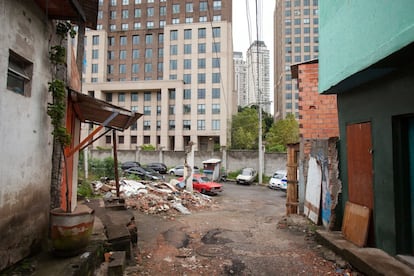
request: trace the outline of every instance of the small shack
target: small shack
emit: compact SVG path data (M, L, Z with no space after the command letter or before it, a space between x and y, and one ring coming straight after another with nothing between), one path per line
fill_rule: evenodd
M219 159L210 159L202 162L203 166L203 172L207 177L213 181L215 181L219 180L221 176L220 174L221 160Z

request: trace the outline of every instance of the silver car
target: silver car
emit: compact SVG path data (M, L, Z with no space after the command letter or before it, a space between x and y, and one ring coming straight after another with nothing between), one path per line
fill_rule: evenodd
M183 176L184 174L184 165L179 165L169 170L168 172L170 175L179 176ZM195 174L199 173L199 168L196 166L194 166L193 173Z
M255 169L251 168L244 168L240 174L236 177L236 180L237 184L245 184L249 185L253 183L256 179L257 175L257 171Z

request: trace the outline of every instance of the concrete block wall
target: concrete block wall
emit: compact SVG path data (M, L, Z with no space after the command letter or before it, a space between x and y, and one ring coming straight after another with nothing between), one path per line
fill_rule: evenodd
M332 137L339 137L338 115L336 95L322 95L318 93L318 63L305 63L298 65L299 107L299 119L300 135L305 139L322 139Z

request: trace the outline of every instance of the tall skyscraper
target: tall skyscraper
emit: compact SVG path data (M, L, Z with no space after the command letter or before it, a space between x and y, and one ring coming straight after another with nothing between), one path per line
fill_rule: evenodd
M274 115L276 120L284 118L287 113L293 113L297 118L298 114L298 100L299 96L297 88L296 80L292 80L290 69L290 65L307 61L318 58L318 44L319 40L318 35L318 0L276 0L274 19L275 32L274 37L274 62L275 66L274 85Z
M270 113L270 58L269 51L265 45L264 41L254 41L250 46L247 52L247 60L248 90L247 88L248 94L247 105L257 105L261 104L262 108L265 112Z
M143 144L150 144L165 150L184 150L189 141L193 141L196 150L207 150L217 146L229 146L231 116L237 111L235 90L233 88L232 9L232 0L173 0L113 0L107 1L99 0L98 31L86 31L85 49L86 53L83 74L83 92L98 98L143 114L135 125L117 136L120 149L135 149ZM111 135L107 134L105 139L98 141L94 145L103 146L112 144Z
M243 57L243 53L241 52L234 52L233 54L234 68L234 75L235 73L234 81L234 85L235 89L237 92L237 98L238 100L237 104L242 107L247 106L247 67L246 62Z

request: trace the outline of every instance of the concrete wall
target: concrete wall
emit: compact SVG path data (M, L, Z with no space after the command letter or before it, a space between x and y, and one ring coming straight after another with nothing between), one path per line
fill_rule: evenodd
M44 15L32 1L19 0L11 1L0 0L0 24L4 30L0 34L0 106L0 151L2 161L0 165L0 233L1 238L0 253L0 270L19 261L33 251L39 249L40 244L47 238L48 230L50 192L51 158L52 141L50 123L46 110L49 95L47 86L50 79L50 68L48 56L48 25ZM9 54L9 49L33 63L33 72L31 83L31 91L27 97L6 89Z
M368 0L361 1L357 0L332 0L330 1L319 1L320 30L319 51L320 75L319 91L323 92L354 74L359 72L412 42L414 35L414 18L412 14L414 7L414 0L401 0L392 2L388 1Z
M414 83L414 69L404 69L387 77L352 90L348 93L338 94L338 107L341 139L340 149L341 178L344 185L343 195L345 203L348 196L347 190L348 174L353 173L348 171L347 164L347 155L346 126L350 123L371 122L373 154L373 165L374 217L376 246L392 254L396 254L397 228L401 226L396 224L396 208L400 203L395 194L398 188L397 179L395 175L393 130L392 120L394 116L414 114L414 95L413 91Z
M227 166L223 165L223 166L227 167L227 172L234 172L246 167L251 167L258 169L259 162L257 151L238 151L232 150L230 151L226 151L226 156L223 156L222 152L202 152L196 151L194 155L195 165L202 168L202 161L213 158L217 158L222 160L227 160ZM118 158L119 162L132 161L137 161L143 164L154 162L161 162L166 164L168 168L184 163L185 155L185 151L163 151L162 154L158 151L141 151L119 150L118 153ZM285 169L287 160L286 153L265 153L264 160L264 175L271 176L276 170ZM90 153L90 158L103 159L112 155L112 150L92 150Z

